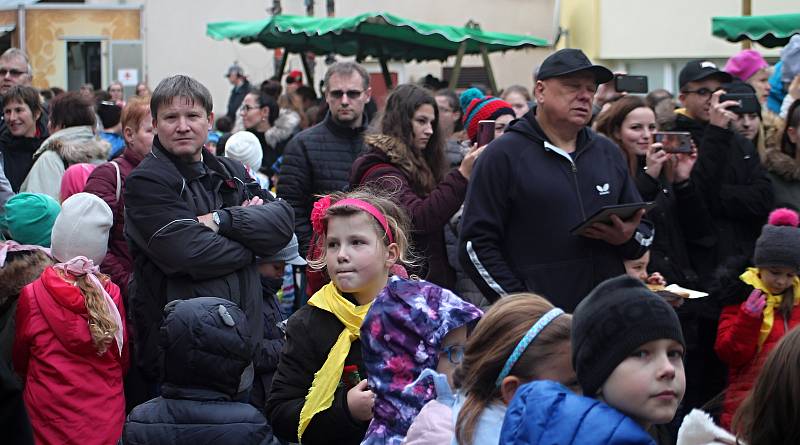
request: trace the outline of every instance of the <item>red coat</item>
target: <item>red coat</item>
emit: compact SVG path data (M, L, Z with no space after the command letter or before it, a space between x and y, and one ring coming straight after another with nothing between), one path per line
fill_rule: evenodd
M773 326L761 349L758 351L758 342L762 320L748 315L742 310L739 304L724 306L719 322L715 350L722 361L727 365L729 370L728 385L726 389L721 418L721 426L729 430L735 412L754 385L756 379L769 353L777 344L787 331L784 325L784 319L779 308L775 308ZM788 325L790 330L800 323L800 305L794 305Z
M125 180L131 172L141 161L142 157L130 149L126 148L121 156L113 160L119 165L121 182L119 200L116 199L116 191L117 183L115 167L110 162L99 166L90 174L83 192L94 194L104 200L109 206L113 213L113 225L110 232L107 254L100 266L101 271L110 276L111 280L119 286L123 295L127 295L127 287L133 268L133 261L124 236L124 188Z
M127 328L123 327L123 350L120 356L115 340L104 354L98 356L89 332L84 298L79 289L62 279L52 267L48 267L39 279L23 288L18 302L13 357L14 366L25 384L23 395L37 444L93 444L104 445L115 444L121 436L125 418L125 404L123 390L123 376L127 366ZM124 323L125 315L118 287L108 280L104 287L116 304Z

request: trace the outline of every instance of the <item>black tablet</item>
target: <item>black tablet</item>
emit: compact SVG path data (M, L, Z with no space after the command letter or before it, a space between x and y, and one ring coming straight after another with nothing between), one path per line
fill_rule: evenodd
M571 234L578 235L589 227L595 223L599 223L612 224L611 215L616 215L623 221L630 219L641 209L648 211L656 206L656 202L642 202L638 203L633 203L607 206L603 207L590 217L569 231Z

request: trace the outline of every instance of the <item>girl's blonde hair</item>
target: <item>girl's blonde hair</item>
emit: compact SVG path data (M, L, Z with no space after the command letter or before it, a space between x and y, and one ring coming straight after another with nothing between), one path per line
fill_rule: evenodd
M408 217L404 210L394 201L389 193L365 186L363 186L349 192L336 192L329 194L331 205L327 210L322 220L327 228L327 222L333 217L345 217L361 213L366 214L379 237L383 240L385 247L390 244L388 235L383 228L373 216L358 207L347 205L334 207L336 202L346 199L357 199L369 203L384 215L395 242L400 250L399 261L403 266L413 266L416 262L412 249L409 236L410 226ZM326 265L326 233L315 235L317 249L315 249L316 256L309 259L309 265L316 270L324 269Z
M454 372L454 383L465 395L465 400L457 418L455 432L458 443L471 444L480 415L491 403L501 397L500 388L496 386L496 381L507 359L531 327L554 306L541 296L528 293L522 293L503 298L492 306L480 321L466 344L463 362ZM542 330L511 369L509 375L518 377L524 381L536 380L541 365L547 362L559 352L560 346L570 341L571 327L571 315L563 314L555 319Z
M104 297L101 291L94 286L87 274L76 278L76 283L83 294L89 317L88 324L93 343L98 352L98 355L102 355L107 351L113 340L115 333L119 327L109 311ZM107 276L98 273L97 277L102 283L109 279Z

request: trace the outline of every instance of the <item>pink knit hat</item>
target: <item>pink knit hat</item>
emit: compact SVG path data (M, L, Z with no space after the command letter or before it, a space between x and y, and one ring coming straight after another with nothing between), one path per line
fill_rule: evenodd
M96 166L92 164L84 163L78 163L80 164L75 164L66 169L61 181L61 186L60 197L62 202L74 194L82 192L90 175Z
M757 51L751 49L747 49L740 52L729 59L724 68L725 71L737 77L743 81L746 81L760 70L769 66L761 54Z

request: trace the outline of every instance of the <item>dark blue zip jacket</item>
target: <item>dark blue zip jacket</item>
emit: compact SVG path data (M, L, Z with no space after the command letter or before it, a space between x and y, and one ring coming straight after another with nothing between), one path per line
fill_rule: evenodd
M559 383L548 381L535 381L519 387L508 407L504 420L499 443L506 445L656 445L654 439L633 420L614 408L598 400L577 395Z
M631 240L621 246L570 234L570 230L604 206L643 201L630 177L620 150L613 142L585 127L578 134L576 151L570 154L551 144L535 119L532 111L522 118L514 122L504 135L491 143L479 158L469 181L459 248L459 258L465 270L478 285L486 297L493 301L509 293L529 291L539 293L570 313L590 290L605 279L624 273L623 259L633 259L642 256L652 241L652 231L649 223L643 222Z

